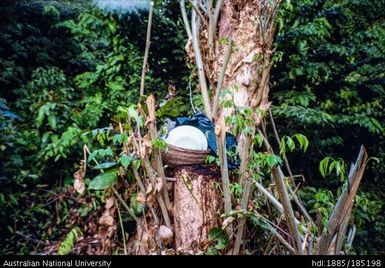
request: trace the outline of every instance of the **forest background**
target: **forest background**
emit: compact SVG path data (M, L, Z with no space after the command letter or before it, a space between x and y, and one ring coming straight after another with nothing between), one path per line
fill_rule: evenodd
M147 27L147 12L134 10L103 11L94 7L90 1L23 1L3 0L0 9L0 234L0 254L24 254L41 252L50 244L64 239L73 226L71 198L66 198L63 192L74 184L74 172L78 169L83 153L83 143L96 150L88 133L108 126L118 112L118 107L127 107L137 102ZM385 4L384 0L364 1L299 0L285 3L281 8L277 21L278 29L274 43L275 53L271 79L271 92L272 110L279 132L286 135L303 134L309 139L309 148L305 154L298 150L288 154L294 173L306 175L304 186L313 196L303 197L312 213L319 213L326 220L334 205L340 178L333 174L323 177L319 170L319 162L327 156L352 162L361 144L365 145L369 155L374 160L369 162L356 201L354 216L357 232L352 251L357 254L384 254L385 234L385 128ZM157 113L160 119L192 114L189 97L189 81L192 82L194 105L202 108L200 97L196 90L197 80L193 68L186 63L185 45L186 37L177 1L156 1L148 73L146 79L146 91L154 93L160 106ZM77 212L84 219L100 208L100 203L93 208L77 206ZM110 154L107 147L103 153ZM175 93L176 98L169 97Z

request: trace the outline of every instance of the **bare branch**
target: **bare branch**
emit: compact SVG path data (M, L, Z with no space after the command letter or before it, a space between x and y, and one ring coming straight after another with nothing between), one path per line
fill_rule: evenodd
M156 198L159 205L161 209L162 215L165 222L165 225L171 229L172 227L167 208L161 193L156 193ZM154 185L156 184L156 181L154 176L154 172L152 168L148 159L147 155L142 159L143 161L143 165L149 178L151 183Z
M231 201L230 184L229 176L227 159L226 142L225 136L226 134L226 130L224 118L220 121L220 125L215 126L216 142L218 150L218 154L220 161L221 170L222 184L224 199L224 209L226 214L230 213L232 209ZM232 229L232 225L229 225L226 229L229 235L231 235L233 231Z
M145 78L147 70L147 64L149 51L150 45L151 33L152 21L154 5L154 1L151 1L149 13L147 29L146 42L146 44L144 58L142 69L141 81L140 88L140 96L144 95Z
M215 10L214 8L213 23L214 27L213 32L213 34L215 34L216 28L217 25L220 12L221 9L223 4L223 0L218 0L216 3Z
M223 62L222 68L219 76L217 85L214 97L213 109L212 113L212 117L215 118L216 116L217 111L219 102L220 94L223 84L223 79L224 81L225 74L229 60L232 50L233 45L233 41L229 39L229 43L224 57Z
M294 254L296 253L294 248L275 230L273 232L273 235L288 249L290 253Z
M154 158L154 160L157 172L161 179L163 184L162 195L167 209L171 209L171 205L168 193L167 188L166 176L165 176L163 164L160 150L157 148L153 148ZM146 102L148 110L149 124L149 131L152 142L153 141L157 139L157 130L156 126L155 109L155 98L152 94L147 98Z
M310 216L307 210L301 202L299 198L293 191L290 186L291 185L287 185L289 192L297 206L301 212L310 223L315 226L315 224L313 220ZM264 144L267 150L274 154L274 152L270 144L265 135L260 132L258 134L262 135ZM280 143L280 141L275 125L272 115L271 116L271 118L274 131L278 144ZM294 184L293 176L291 172L289 164L287 160L287 158L283 158L287 161L285 161L289 174L290 178L291 179L293 184ZM281 177L281 179L285 177L280 167L278 165L278 170ZM269 108L270 115L271 111Z
M246 218L242 218L239 220L238 229L235 238L234 246L232 254L234 255L238 255L240 250L241 245L243 238L244 231L246 223ZM241 204L242 209L246 210L247 209L248 201L249 203L250 194L252 191L253 184L252 183L252 179L247 179L244 183Z
M196 4L196 0L192 1L193 0L189 0L189 1L191 4L196 13L197 13L203 22L206 26L208 29L208 23L206 19L200 11L198 6Z
M113 192L118 199L122 204L126 210L127 210L130 215L136 222L137 223L138 223L138 219L135 215L133 211L127 204L121 196L114 187L113 185L111 188Z
M193 47L196 65L197 65L199 81L205 112L207 117L211 118L212 117L211 112L210 101L209 97L207 84L206 79L201 52L200 48L199 37L200 19L197 15L194 9L192 12L192 33Z
M298 227L295 221L294 222L295 215L294 217L294 212L289 199L288 193L283 180L282 180L278 170L275 166L272 170L272 175L275 181L282 205L283 205L284 211L291 235L296 245L296 253L302 255L303 253L301 239L298 231Z
M184 0L180 0L179 3L180 3L180 7L182 15L183 23L184 23L186 32L188 36L188 39L191 40L192 38L192 34L190 24L188 19L185 5L185 1Z

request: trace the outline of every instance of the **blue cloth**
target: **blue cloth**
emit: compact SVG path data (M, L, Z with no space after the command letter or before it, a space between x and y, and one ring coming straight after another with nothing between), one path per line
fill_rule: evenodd
M201 112L197 112L196 114L190 117L180 117L176 118L176 126L188 125L196 127L202 131L205 135L207 139L209 148L212 156L218 156L215 134L215 126L211 120L207 116ZM229 169L234 169L238 168L240 164L240 160L237 151L237 142L235 137L231 133L226 133L226 140L227 160Z

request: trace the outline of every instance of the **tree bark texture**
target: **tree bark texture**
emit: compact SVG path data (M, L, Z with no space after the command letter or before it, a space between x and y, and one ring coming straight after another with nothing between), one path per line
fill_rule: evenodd
M220 173L218 169L214 168L198 166L181 166L175 168L174 173L176 180L174 186L173 216L174 220L175 247L177 251L183 254L202 254L208 242L207 239L210 229L217 226L221 226L220 216L223 209L222 198L218 188L218 183L220 183Z
M268 4L264 1L260 0L224 0L220 13L216 34L212 46L207 38L208 34L206 29L202 30L200 36L200 49L202 56L204 65L205 73L210 85L215 88L221 72L222 67L226 59L226 54L229 42L233 42L233 47L223 81L222 89L230 90L235 106L242 107L259 108L266 112L269 105L268 99L269 87L268 83L271 66L271 49L275 28L273 20L277 6ZM211 115L215 118L220 118L233 112L231 108L220 109L216 115ZM191 45L187 47L191 60L195 60ZM257 125L261 118L257 118Z

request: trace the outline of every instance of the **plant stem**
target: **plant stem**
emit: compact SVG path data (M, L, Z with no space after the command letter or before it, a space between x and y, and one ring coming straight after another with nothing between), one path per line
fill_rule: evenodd
M217 85L214 97L213 109L212 113L212 117L215 118L217 113L220 95L221 90L223 85L223 81L225 76L225 74L229 60L232 50L233 45L233 41L229 39L229 43L224 57L223 62L222 68L219 76Z
M151 33L152 21L154 5L154 1L151 1L149 13L147 29L146 42L145 52L144 57L142 69L141 79L140 90L140 96L143 96L144 94L145 78L147 70L147 65L148 57L150 46Z
M227 215L232 209L231 199L230 184L228 166L227 158L226 143L225 134L226 136L225 123L224 118L220 121L220 125L215 126L216 142L218 150L218 154L220 161L222 184L224 199L224 210ZM233 229L232 224L230 224L226 229L229 236L233 233Z
M296 247L296 253L302 255L303 255L302 245L301 240L296 222L294 220L295 218L293 209L291 205L287 190L285 186L284 182L280 176L278 169L275 166L272 170L272 175L275 181L276 185L280 198L283 207L286 220L288 224L291 235L295 243Z
M197 14L195 10L193 8L192 13L192 37L193 49L196 63L197 67L200 87L204 106L205 112L207 117L211 118L212 116L210 104L210 101L206 79L204 68L203 61L200 48L199 35L200 22L200 18Z
M168 210L169 209L171 208L171 204L168 193L167 188L167 183L165 177L164 169L161 154L160 149L156 148L153 148L154 158L154 160L157 172L161 179L163 184L162 193L165 204ZM155 99L153 95L150 95L147 99L146 103L147 103L149 122L149 130L150 136L152 141L155 141L157 137L156 119L155 110Z
M125 232L122 219L121 214L119 207L118 205L117 207L118 215L121 229L122 235L123 244L124 248L124 254L127 255L128 255L126 241Z

